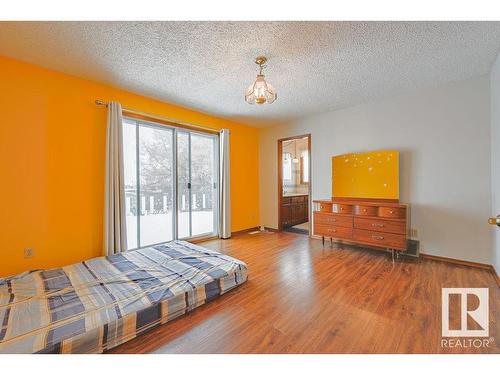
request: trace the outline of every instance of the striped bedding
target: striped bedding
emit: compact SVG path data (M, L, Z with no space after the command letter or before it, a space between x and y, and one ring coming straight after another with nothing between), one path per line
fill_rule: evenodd
M0 353L100 353L127 341L147 330L173 319L228 291L247 280L247 266L241 261L184 241L174 241L169 243L109 256L96 258L57 269L32 271L0 280Z

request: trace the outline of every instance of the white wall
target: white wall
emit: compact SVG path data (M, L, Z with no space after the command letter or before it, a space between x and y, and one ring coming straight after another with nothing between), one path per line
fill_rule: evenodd
M500 55L499 55L492 69L490 82L491 88L491 164L492 186L492 204L491 215L494 216L500 214ZM494 239L494 264L497 274L500 274L500 228L492 228Z
M491 264L493 258L491 229L485 222L491 211L490 98L489 76L481 76L435 88L364 104L302 119L293 123L262 129L260 136L260 199L261 225L277 228L277 139L295 135L312 133L312 199L327 198L331 197L331 156L345 153L391 148L401 150L400 200L411 204L411 227L418 229L422 252L435 255Z

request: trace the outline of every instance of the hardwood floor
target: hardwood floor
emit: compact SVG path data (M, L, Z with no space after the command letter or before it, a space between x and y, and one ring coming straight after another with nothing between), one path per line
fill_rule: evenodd
M500 353L497 341L500 337L500 290L491 271L430 260L398 259L393 266L388 253L352 248L323 248L320 240L311 239L304 235L289 233L262 233L253 235L243 234L228 240L212 240L201 245L233 256L246 262L249 270L247 283L184 316L151 331L110 351L110 353L374 353ZM441 291L441 287L489 287L490 337L494 338L487 348L441 348Z

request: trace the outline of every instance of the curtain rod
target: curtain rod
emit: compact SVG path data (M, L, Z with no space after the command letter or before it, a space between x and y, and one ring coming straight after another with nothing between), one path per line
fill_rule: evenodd
M217 134L221 131L214 129L184 122L174 119L168 118L139 111L123 107L122 108L122 112L145 117L148 118L161 121L171 125L194 129L195 130L197 129L202 131ZM101 106L108 107L108 103L100 99L96 99L95 102L96 105Z

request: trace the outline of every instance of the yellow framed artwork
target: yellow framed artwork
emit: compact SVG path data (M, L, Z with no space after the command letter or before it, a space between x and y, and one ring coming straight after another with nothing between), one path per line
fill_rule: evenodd
M380 150L368 152L344 154L332 157L332 196L335 198L362 198L385 199L399 199L399 151L395 150Z

